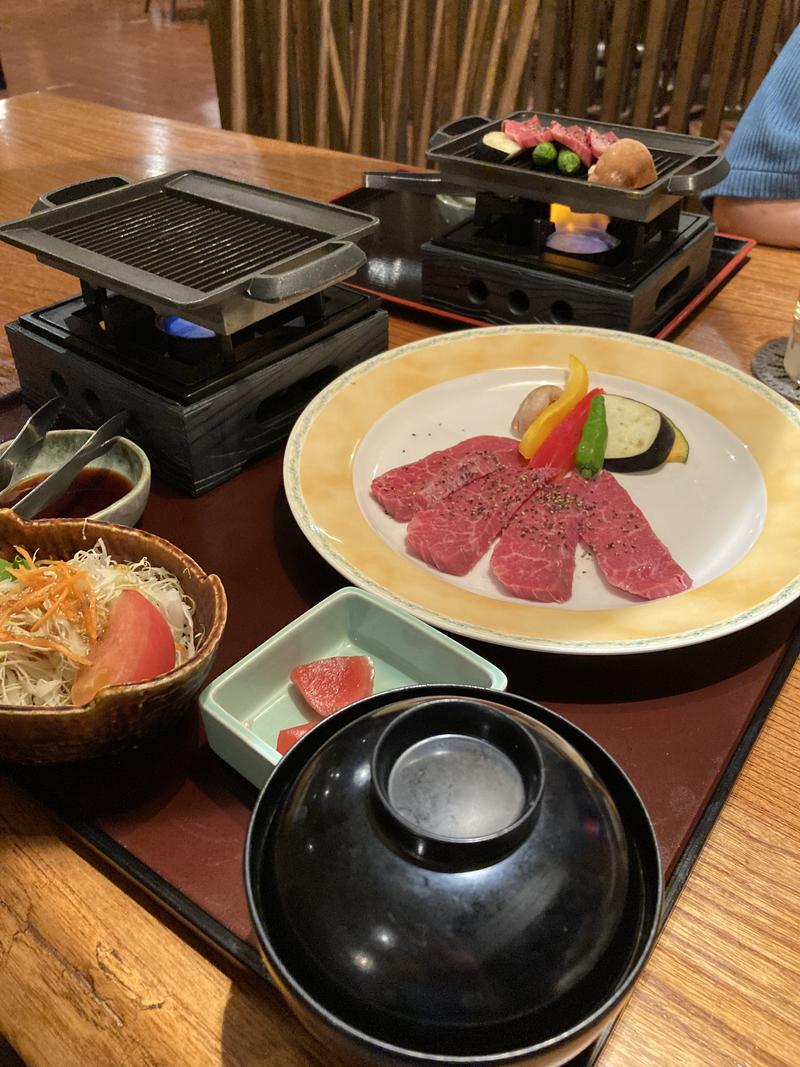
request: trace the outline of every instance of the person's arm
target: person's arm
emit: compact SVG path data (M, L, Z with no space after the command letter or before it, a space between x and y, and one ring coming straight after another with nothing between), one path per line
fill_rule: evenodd
M718 185L703 194L703 199L721 230L755 239L759 242L786 247L800 247L800 25L785 44L738 123L725 153L731 171Z
M800 249L800 200L775 200L746 198L716 195L713 205L713 216L719 230L725 233L751 237L761 244Z

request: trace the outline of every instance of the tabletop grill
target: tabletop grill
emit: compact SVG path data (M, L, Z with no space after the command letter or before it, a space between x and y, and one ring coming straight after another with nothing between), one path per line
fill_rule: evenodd
M80 279L81 295L21 317L6 327L26 403L34 407L56 391L67 396L67 416L79 425L94 426L120 407L131 412L131 435L146 449L159 476L188 492L199 493L235 474L248 459L281 441L310 397L343 369L387 348L387 317L375 300L338 283L353 274L366 258L352 239L373 230L378 222L369 215L187 170L133 184L119 178L98 179L44 195L34 207L33 215L0 226L0 237Z
M501 128L503 121L471 116L449 124L432 136L427 157L439 165L443 181L475 197L475 208L447 233L422 245L422 288L426 303L496 322L565 322L647 332L701 287L707 271L715 229L710 217L682 210L683 197L711 187L723 177L728 167L714 140L596 122L595 129L641 140L650 150L656 169L656 180L641 190L614 188L535 168L530 150L505 163L486 162L475 155L485 133ZM584 242L554 235L565 223L564 212L594 215ZM587 123L567 116L538 114L543 126L555 118L565 126ZM519 111L507 118L522 122L532 114Z

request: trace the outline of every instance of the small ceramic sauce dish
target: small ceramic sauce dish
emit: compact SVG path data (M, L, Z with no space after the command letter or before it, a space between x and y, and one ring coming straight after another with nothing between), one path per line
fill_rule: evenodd
M126 437L115 437L103 455L86 466L60 501L67 510L64 514L51 505L40 517L85 517L133 527L143 513L150 491L151 471L147 454L137 445ZM40 448L28 458L24 456L16 468L13 485L9 485L0 498L0 506L10 507L22 497L14 489L31 489L47 475L63 464L86 442L93 432L86 428L48 431ZM0 456L5 447L0 444Z

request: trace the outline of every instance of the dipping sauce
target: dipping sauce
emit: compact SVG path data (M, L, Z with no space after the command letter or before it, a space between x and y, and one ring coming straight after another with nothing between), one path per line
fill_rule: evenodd
M104 468L84 468L78 473L66 492L37 514L35 518L85 518L98 512L114 503L130 492L133 486L129 479L117 471ZM9 508L21 500L27 493L46 479L51 472L43 472L25 479L0 494L0 506Z

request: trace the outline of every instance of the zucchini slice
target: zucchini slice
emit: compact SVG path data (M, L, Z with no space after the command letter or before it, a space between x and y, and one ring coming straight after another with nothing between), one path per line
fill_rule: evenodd
M519 144L506 134L499 130L495 130L485 134L475 151L475 157L483 161L501 163L508 161L521 153L523 149Z
M685 436L672 420L665 416L675 433L675 439L671 450L667 457L666 462L671 462L686 463L689 455L689 445Z
M609 471L630 472L650 470L664 463L673 447L676 435L675 430L669 420L658 411L650 406L628 398L611 394L605 396L606 416L608 431L604 465Z

